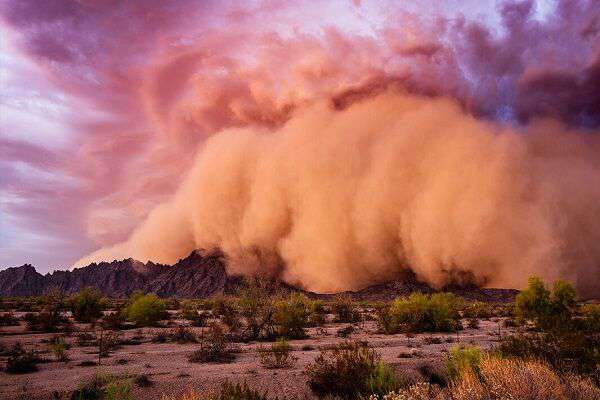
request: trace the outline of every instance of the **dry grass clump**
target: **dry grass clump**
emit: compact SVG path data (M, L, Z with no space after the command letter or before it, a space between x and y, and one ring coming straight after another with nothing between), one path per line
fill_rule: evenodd
M391 393L379 398L385 400L587 400L600 398L600 390L590 380L573 375L566 376L561 379L548 365L539 362L514 359L502 359L490 357L485 357L481 361L477 372L471 369L463 369L459 377L451 383L449 387L443 389L427 383L420 383L395 393ZM370 400L377 400L377 396L371 396Z
M202 394L192 389L189 390L178 396L173 395L169 396L163 396L160 400L276 400L279 398L268 398L266 392L260 392L249 387L246 382L233 384L228 381L225 381L222 386L218 394L212 395Z
M258 349L261 363L264 367L269 369L288 368L294 365L297 359L292 353L292 346L288 342L283 339L279 339L278 341L271 344L270 348L259 347Z

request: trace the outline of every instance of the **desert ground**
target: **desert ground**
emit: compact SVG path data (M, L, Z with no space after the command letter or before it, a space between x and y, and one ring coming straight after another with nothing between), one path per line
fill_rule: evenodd
M159 399L162 395L180 394L190 389L203 393L215 391L226 379L232 382L245 381L250 386L280 397L316 398L308 388L304 372L307 365L314 360L320 350L346 340L366 341L381 354L383 360L404 376L418 381L424 371L439 369L449 348L457 344L470 344L486 349L494 345L501 335L513 333L513 328L504 327L504 318L479 319L478 328L466 328L456 333L379 334L376 322L371 320L354 323L326 323L321 327L307 328L308 338L290 341L293 356L298 358L292 367L273 369L262 366L260 362L260 348L269 344L264 342L231 343L236 356L233 361L224 363L191 363L187 357L198 347L198 343L156 343L151 340L162 332L167 333L188 322L176 318L179 310L169 310L174 319L162 321L163 327L134 328L120 331L120 346L98 361L98 346L78 345L78 334L95 331L90 324L74 324L74 331L66 336L68 361L56 361L50 352L48 342L57 334L28 332L23 322L16 326L2 328L0 339L4 348L9 348L17 342L42 354L48 361L40 364L37 372L25 374L9 374L0 371L0 393L3 399L67 399L73 391L90 380L95 374L104 373L126 376L147 375L150 383L146 386L133 385L132 393L136 399ZM188 327L199 337L207 327ZM360 311L367 319L371 319L372 309L365 308ZM333 315L326 315L328 321L333 320ZM24 313L15 313L15 317L22 317ZM462 324L467 327L466 319Z

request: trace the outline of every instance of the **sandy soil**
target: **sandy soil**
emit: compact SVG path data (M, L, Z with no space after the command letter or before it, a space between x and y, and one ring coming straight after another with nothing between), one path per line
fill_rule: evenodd
M308 329L309 339L291 341L297 361L293 367L285 369L267 369L260 364L258 348L261 344L256 342L234 344L240 349L234 362L223 364L197 364L188 361L187 356L197 348L199 344L154 343L150 341L156 331L164 328L147 328L122 331L122 337L126 339L140 334L144 338L140 345L125 345L101 360L101 365L88 367L77 365L84 361L97 361L96 347L78 347L74 334L66 339L72 346L67 352L71 361L65 362L52 361L40 364L38 372L14 376L0 371L0 399L68 399L72 391L99 371L115 374L145 374L152 380L152 386L143 388L134 386L135 399L159 399L166 394L179 394L191 388L201 392L215 390L224 381L246 381L251 387L267 390L270 395L314 399L307 385L303 370L319 353L319 349L346 340L336 335L338 329L350 325L329 323L323 328L312 328ZM414 379L420 376L418 368L425 364L441 366L445 352L456 343L477 345L489 349L503 335L510 334L510 329L502 326L502 319L480 320L479 329L465 329L458 334L404 334L388 335L378 334L373 320L354 325L355 331L347 339L366 341L380 353L383 359L403 375ZM24 326L15 327L3 327L0 332L0 343L6 347L18 341L43 353L46 358L53 360L47 341L53 334L27 333ZM76 328L83 330L90 328L80 324ZM204 328L191 328L198 333Z

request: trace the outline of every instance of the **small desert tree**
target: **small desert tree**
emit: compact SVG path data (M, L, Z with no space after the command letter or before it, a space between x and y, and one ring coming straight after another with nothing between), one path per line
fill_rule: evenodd
M549 330L564 329L568 329L577 304L576 295L576 291L570 283L558 279L554 284L552 292L547 289L543 281L537 277L530 277L528 283L528 287L517 295L515 302L515 311L516 315L519 320L531 320L541 329Z
M73 315L74 319L80 322L91 322L101 317L105 302L103 296L98 290L89 287L81 290L69 298L68 303L70 309Z

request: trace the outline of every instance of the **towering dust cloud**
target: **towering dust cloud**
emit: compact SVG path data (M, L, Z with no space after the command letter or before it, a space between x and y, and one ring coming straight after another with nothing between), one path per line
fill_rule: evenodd
M126 242L95 252L78 263L126 257L170 263L196 248L221 247L231 259L231 273L279 273L285 281L321 292L355 289L396 276L404 268L412 269L418 278L436 286L467 280L487 286L518 287L533 273L548 279L561 277L574 280L583 292L598 292L600 279L600 142L595 134L568 128L552 120L534 121L520 130L473 118L451 99L418 97L392 88L340 108L325 100L296 109L290 119L278 128L228 128L208 138L187 177L171 200L155 208Z

